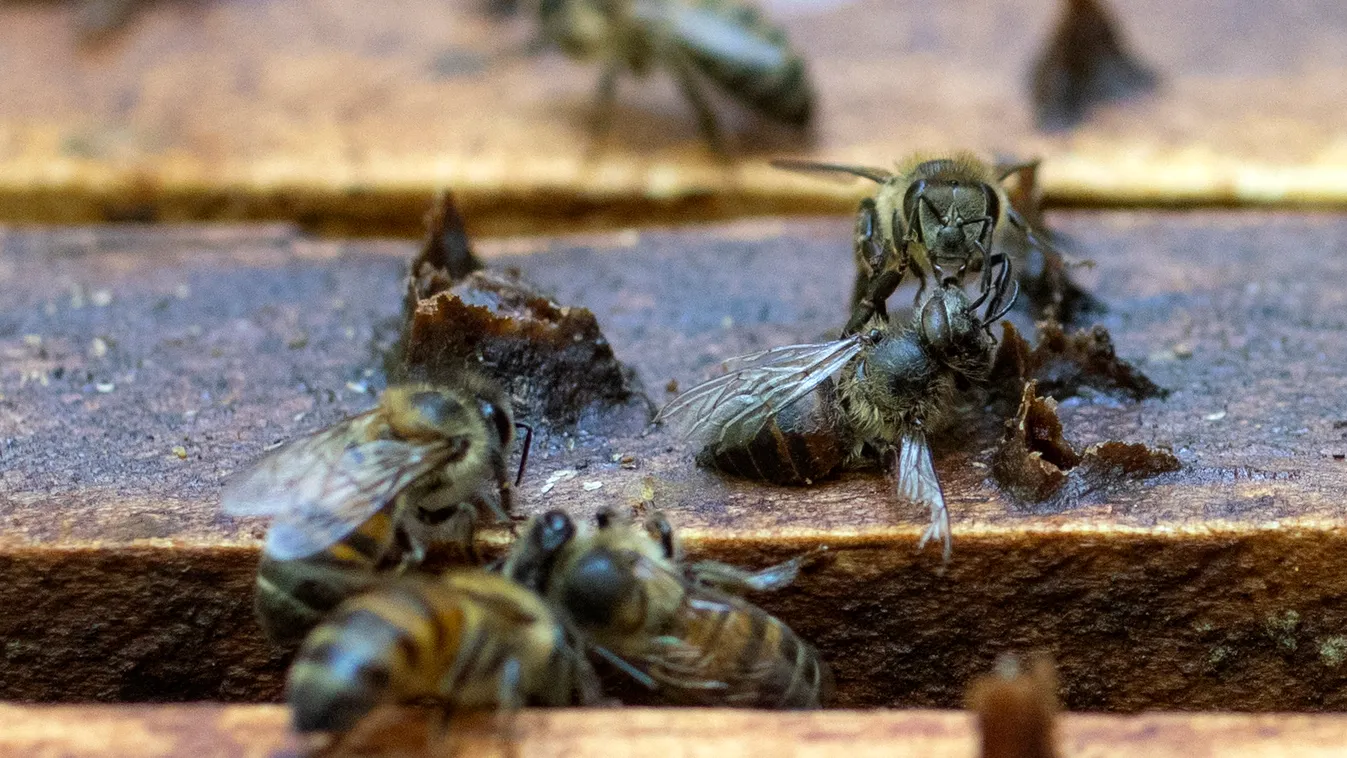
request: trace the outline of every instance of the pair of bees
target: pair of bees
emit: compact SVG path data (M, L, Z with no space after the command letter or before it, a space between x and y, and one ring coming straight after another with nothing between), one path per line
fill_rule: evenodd
M474 526L483 512L507 520L511 487L506 466L516 429L508 401L495 383L467 373L448 386L407 385L388 389L376 408L286 446L228 485L223 506L232 515L273 515L257 577L257 615L268 635L280 643L303 641L287 687L298 731L342 733L379 705L431 699L451 707L512 709L527 704L595 703L599 689L587 655L600 657L673 704L787 708L818 707L830 688L830 674L813 649L779 621L741 596L745 591L781 588L795 579L800 558L756 573L713 562L684 564L671 526L660 516L642 525L604 513L590 527L556 510L534 520L496 568L455 570L434 577L416 573L429 545L446 540L470 549Z
M651 689L667 704L772 708L818 708L831 691L831 676L813 649L786 626L739 595L742 591L781 587L795 579L799 559L754 574L717 563L683 564L668 522L658 517L642 525L604 513L592 524L578 524L563 512L553 511L534 519L495 569L455 569L437 576L406 577L345 601L304 640L289 675L288 693L296 729L303 733L342 733L380 706L402 702L434 701L447 708L515 710L524 705L592 705L600 702L600 688L590 654Z
M991 167L969 154L946 158L913 158L893 173L863 167L788 161L777 165L802 171L840 173L872 179L880 190L859 204L854 242L857 271L850 318L839 341L781 347L731 360L733 371L688 390L663 409L656 420L671 422L702 445L699 462L729 474L785 485L807 485L847 468L880 460L891 466L899 498L929 507L930 521L919 545L938 540L947 561L952 549L948 513L927 437L949 423L958 394L986 380L992 367L995 342L989 328L1012 307L1020 291L1006 247L1023 252L1047 246L1011 205L1001 182L1024 166ZM920 280L912 317L902 322L889 319L886 302L909 272ZM981 272L979 294L971 301L962 286L966 275Z

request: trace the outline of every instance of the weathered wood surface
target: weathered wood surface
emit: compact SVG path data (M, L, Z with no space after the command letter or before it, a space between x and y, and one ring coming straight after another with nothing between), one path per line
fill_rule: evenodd
M458 717L451 726L452 742L428 741L425 720L414 715L393 719L358 736L333 755L378 755L393 758L448 755L592 758L665 755L743 758L789 755L801 758L845 755L860 758L972 758L978 754L972 718L964 713L941 711L900 711L781 713L714 710L625 710L524 710L512 722L514 740L504 740L493 722L478 716ZM130 758L255 758L297 755L301 746L286 730L288 714L279 706L215 705L143 706L4 706L0 706L0 754L12 756ZM1347 738L1347 717L1323 715L1147 714L1134 715L1068 714L1061 719L1061 754L1075 758L1127 758L1144 755L1159 758L1249 758L1273 755L1296 758L1340 756Z
M1263 2L1244 0L1181 6L1157 0L1113 3L1133 47L1165 77L1153 99L1106 109L1078 132L1055 136L1035 132L1024 95L1029 66L1053 25L1057 0L982 0L972 3L799 1L782 21L811 64L821 94L816 139L807 150L773 132L741 152L739 162L722 163L700 143L691 112L666 76L623 84L611 138L594 145L588 128L598 71L552 54L531 58L514 54L533 33L529 18L508 25L490 18L475 0L401 0L374 17L360 0L149 2L127 28L99 46L81 47L74 29L75 3L10 0L0 13L0 218L76 222L110 219L284 219L365 234L390 229L412 234L431 191L446 185L457 190L477 233L676 222L769 213L828 212L851 208L862 188L788 176L765 166L765 157L794 152L882 166L915 150L975 149L1048 158L1041 176L1050 200L1080 203L1342 203L1347 200L1346 92L1347 11L1335 0Z
M535 450L519 500L520 515L563 506L582 513L650 498L684 529L692 552L757 565L825 542L834 556L791 590L761 600L819 646L837 671L840 705L957 705L968 681L1003 651L1050 650L1060 665L1064 704L1075 709L1191 708L1320 709L1347 706L1347 547L1344 385L1347 381L1347 324L1343 321L1346 219L1332 215L1072 212L1058 223L1099 264L1084 276L1112 309L1104 318L1120 349L1172 395L1138 404L1075 400L1061 406L1068 437L1079 445L1112 438L1173 446L1185 469L1155 480L1086 494L1054 512L1012 504L990 483L987 448L966 449L949 436L937 442L937 465L952 506L954 561L942 574L936 551L914 552L926 515L894 501L883 476L860 472L807 490L766 487L702 472L666 432L616 438L553 436ZM285 654L265 647L250 618L250 583L262 522L232 522L217 511L221 481L272 445L368 406L379 385L378 326L397 315L408 244L315 242L280 227L5 231L0 239L0 603L5 672L0 696L23 699L251 699L277 696ZM517 265L564 301L593 307L619 357L635 366L653 400L663 403L670 379L685 387L714 373L720 359L767 346L816 339L841 323L850 274L847 219L567 239L516 240L483 246L493 265ZM634 470L614 459L633 455Z

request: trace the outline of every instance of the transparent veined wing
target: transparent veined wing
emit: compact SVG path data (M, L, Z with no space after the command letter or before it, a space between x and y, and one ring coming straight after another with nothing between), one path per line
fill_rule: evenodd
M772 166L785 170L801 173L864 178L882 184L892 179L894 175L887 170L856 165L827 163L795 159L779 159L771 161Z
M349 421L295 442L277 451L228 483L221 500L225 512L235 516L270 516L275 518L266 538L266 554L278 560L299 559L318 552L341 540L415 481L445 463L467 443L457 437L429 444L390 440L352 442Z
M784 346L730 361L741 368L696 386L676 398L657 415L656 421L670 422L681 428L685 437L705 442L721 438L732 432L741 432L746 436L755 436L776 413L807 394L857 356L866 344L861 334L833 342Z
M903 435L896 467L897 491L899 497L918 504L928 505L930 513L930 522L919 543L919 550L932 540L940 540L944 560L948 561L952 553L952 540L948 513L941 485L934 469L931 450L923 432L916 430Z
M790 58L784 46L764 36L756 26L746 24L736 15L727 14L721 6L664 0L640 0L632 5L635 18L651 29L659 30L669 41L695 53L741 69L774 71L786 65Z

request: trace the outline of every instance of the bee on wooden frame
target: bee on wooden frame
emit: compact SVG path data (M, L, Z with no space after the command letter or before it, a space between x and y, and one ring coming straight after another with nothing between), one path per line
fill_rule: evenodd
M1005 291L1005 280L993 280L994 271L1003 277L1010 276L1010 267L997 265L1008 257L997 242L1004 239L1015 250L1049 247L1011 204L1000 182L1024 168L1026 164L989 165L970 153L957 153L941 158L914 157L900 164L895 172L876 168L792 160L773 161L780 168L802 172L842 174L870 179L880 186L874 197L860 201L853 240L857 271L852 300L852 315L843 332L850 335L863 327L873 314L887 315L886 302L911 268L920 281L915 303L923 302L929 276L940 282L948 278L961 281L967 272L981 272L981 291Z
M597 679L583 654L579 652L555 615L536 593L498 574L479 569L451 571L437 577L405 577L347 600L305 638L288 675L287 696L295 729L302 733L345 733L379 706L430 701L447 708L492 708L508 714L529 703L555 706L594 703L598 697Z
M989 327L1009 310L1018 295L1018 285L1009 274L1010 260L999 259L995 290L985 290L972 302L954 279L947 279L929 294L908 323L901 325L875 314L862 330L834 342L785 346L734 359L734 371L691 388L668 404L655 419L681 426L685 435L703 444L697 462L728 474L784 485L808 485L874 457L890 461L900 498L929 507L930 523L918 545L938 539L947 561L952 547L947 510L927 437L949 422L957 392L984 381L991 370L995 342Z
M656 67L667 69L694 108L702 134L719 150L725 148L715 112L703 84L709 81L737 101L768 118L801 129L811 122L815 98L803 60L790 46L783 31L769 23L747 0L540 0L543 35L576 60L600 60L604 67L599 88L599 132L608 128L619 75L626 70L643 77Z
M223 510L234 516L272 516L257 577L256 605L259 621L272 639L282 644L296 641L340 601L381 578L420 565L431 542L455 543L474 560L473 536L479 512L489 512L498 522L509 520L510 488L506 467L516 427L507 396L494 382L465 371L447 385L406 385L387 388L376 407L280 448L228 484L223 496ZM519 470L521 476L529 445L526 437Z
M755 572L716 562L682 563L670 523L658 514L642 525L605 511L598 514L594 526L576 523L562 511L551 511L533 520L507 556L501 571L534 589L564 616L588 649L657 694L662 702L674 705L768 708L817 708L831 694L831 674L815 649L779 620L740 596L745 591L778 589L792 583L804 557Z

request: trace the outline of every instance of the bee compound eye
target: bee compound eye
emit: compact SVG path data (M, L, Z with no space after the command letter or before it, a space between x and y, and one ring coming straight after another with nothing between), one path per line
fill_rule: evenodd
M483 416L496 432L502 445L508 444L513 437L514 427L510 414L498 405L488 400L478 398L478 407Z
M540 519L538 539L539 546L546 550L554 550L559 548L573 537L575 532L575 525L571 518L563 511L555 510L545 513Z
M941 292L937 292L923 305L921 320L921 334L924 341L929 345L936 346L946 344L952 337L952 328L946 300Z

